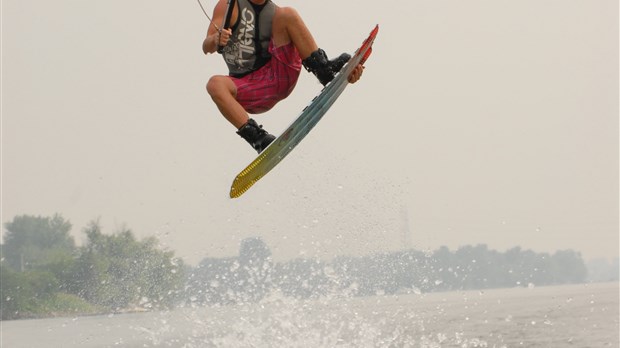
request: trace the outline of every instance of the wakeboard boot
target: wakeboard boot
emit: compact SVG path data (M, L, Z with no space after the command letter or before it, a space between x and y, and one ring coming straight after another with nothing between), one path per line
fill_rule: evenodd
M263 125L258 125L254 119L250 118L247 123L242 126L236 133L244 139L260 154L269 144L275 140L275 136L269 133L261 127Z
M335 76L350 59L350 55L346 53L341 54L340 56L332 60L329 60L324 50L320 49L315 51L308 57L303 60L302 63L306 70L313 73L318 79L323 86L325 86L332 81Z

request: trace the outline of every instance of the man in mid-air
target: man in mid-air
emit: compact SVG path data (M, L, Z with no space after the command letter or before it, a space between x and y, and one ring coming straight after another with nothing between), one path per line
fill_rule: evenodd
M218 28L214 23L222 23L227 9L227 0L219 0L213 12L212 21L202 47L204 54L217 52L219 47L229 70L229 75L218 75L211 77L207 84L207 91L225 118L237 129L237 133L243 138L260 154L275 138L254 121L248 114L259 114L269 110L278 102L288 97L296 85L302 65L316 76L322 85L327 85L351 57L345 53L330 61L325 52L317 46L316 42L297 11L289 7L279 7L270 0L236 0L230 20L229 29ZM363 65L358 65L347 78L350 83L356 83L360 78L364 69Z

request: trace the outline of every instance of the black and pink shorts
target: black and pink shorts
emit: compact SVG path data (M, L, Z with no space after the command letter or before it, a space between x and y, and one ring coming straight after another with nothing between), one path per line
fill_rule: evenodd
M288 97L293 90L300 74L302 63L298 52L292 42L283 46L275 47L272 39L269 47L269 51L272 56L268 63L256 71L240 78L231 77L237 89L237 100L249 114L258 114L268 111L280 101Z

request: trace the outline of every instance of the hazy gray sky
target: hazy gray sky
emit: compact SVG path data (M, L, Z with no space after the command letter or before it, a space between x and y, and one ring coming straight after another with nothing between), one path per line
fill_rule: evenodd
M289 157L240 199L230 200L227 192L234 176L256 156L218 112L203 88L210 75L226 73L221 56L204 56L200 50L208 22L194 0L168 1L2 0L2 223L19 214L50 215L58 212L73 223L76 240L83 241L82 227L99 216L106 232L113 232L125 224L141 237L152 235L192 264L207 256L236 255L240 239L262 235L278 259L306 256L356 255L414 247L420 249L483 243L500 250L516 246L550 252L573 247L587 257L618 257L618 113L618 0L440 0L381 2L337 1L278 1L279 6L293 6L302 14L320 44L331 56L355 49L377 22L381 29L362 81L348 88L329 113ZM315 78L304 71L293 95L270 112L255 118L273 133L279 134L321 88ZM405 219L411 235L403 236ZM211 10L214 0L203 3Z

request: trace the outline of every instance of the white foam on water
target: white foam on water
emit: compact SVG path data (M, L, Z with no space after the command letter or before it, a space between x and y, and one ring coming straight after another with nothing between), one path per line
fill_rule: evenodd
M365 347L488 347L486 341L475 337L471 338L462 332L434 332L426 328L427 312L422 316L416 315L416 307L409 307L404 303L399 306L399 296L384 296L361 298L338 295L330 295L311 300L303 300L287 297L276 291L258 303L216 307L209 309L204 308L186 309L186 316L192 332L182 341L183 347ZM165 341L160 338L153 338L152 343L156 346L165 346Z

